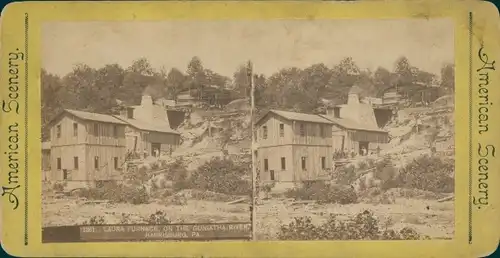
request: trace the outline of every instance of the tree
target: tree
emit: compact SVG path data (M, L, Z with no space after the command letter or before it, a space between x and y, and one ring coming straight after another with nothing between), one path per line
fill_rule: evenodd
M203 67L201 60L196 56L191 59L191 60L188 65L187 71L187 75L189 80L189 90L193 89L198 91L197 92L198 98L203 98L203 92L204 88L207 84L205 70Z
M77 64L70 73L63 77L62 83L66 89L61 97L64 104L65 108L75 109L88 110L92 109L92 106L99 105L101 100L97 90L96 89L96 70L84 64Z
M166 95L170 98L175 98L178 93L182 91L186 81L186 76L179 70L175 68L172 68L169 72L166 79Z
M413 68L406 57L401 57L396 61L395 68L394 73L395 73L397 77L397 81L396 82L398 86L405 86L410 85L414 83L414 72Z
M123 86L117 97L120 99L126 99L130 102L137 103L139 102L145 89L152 84L155 80L155 76L156 74L154 70L147 59L141 58L142 59L135 60L130 67L128 67L124 76L123 82Z
M324 93L322 95L329 99L333 100L337 104L345 103L347 99L347 94L349 90L353 85L357 83L360 77L361 72L359 68L350 57L342 59L339 64L333 67L332 71L332 75L329 80Z
M247 65L240 65L237 70L233 75L233 83L234 89L236 93L234 94L239 98L249 98L251 93L251 84L249 75L251 68Z
M445 64L441 70L441 81L440 86L445 93L448 94L453 94L455 90L455 82L454 84L455 76L455 68L454 64Z
M229 84L230 80L228 77L224 76L221 75L209 69L205 69L205 73L206 79L208 85L217 86L221 88L224 88Z
M56 75L51 74L43 69L41 71L41 110L42 116L41 120L42 126L42 141L48 140L49 136L49 128L47 128L48 122L57 115L57 113L61 111L61 99L60 97L61 93L64 89L62 86L61 79Z
M99 95L102 101L101 105L94 111L99 112L106 112L112 108L116 105L116 97L119 93L123 84L125 74L125 70L121 66L117 64L109 64L101 68L96 71L96 78L95 85Z
M285 68L274 74L269 77L267 81L267 86L263 94L266 96L266 103L268 107L273 108L292 108L297 100L293 98L289 98L293 89L300 86L301 80L301 70L297 68Z

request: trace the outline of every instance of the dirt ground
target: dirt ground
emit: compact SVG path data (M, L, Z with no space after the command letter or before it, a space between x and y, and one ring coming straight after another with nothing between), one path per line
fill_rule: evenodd
M119 204L90 202L83 199L73 198L62 199L48 198L42 201L43 227L82 224L94 217L98 217L103 216L106 224L117 224L123 222L124 217L123 213L128 214L128 224L140 223L154 213L161 210L172 223L198 223L221 222L249 222L250 218L249 205L244 203L238 204L228 204L224 202L192 200L188 200L186 205L162 204L160 200L147 204L142 204L136 205L119 203Z
M332 214L338 215L340 219L346 219L366 210L371 210L380 222L380 227L398 230L407 226L413 228L420 234L429 236L432 239L449 239L453 238L454 232L454 205L453 201L441 202L434 200L424 200L418 199L396 198L394 204L376 204L360 203L343 205L337 204L303 204L291 205L293 201L287 200L267 200L257 207L257 238L260 240L276 240L276 234L279 230L281 225L290 223L294 217L310 216L314 224L318 224L322 223Z

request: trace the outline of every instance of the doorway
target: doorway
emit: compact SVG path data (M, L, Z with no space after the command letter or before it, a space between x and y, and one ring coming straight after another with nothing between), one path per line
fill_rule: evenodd
M368 153L369 142L367 142L361 141L363 142L359 142L359 155L366 156Z
M152 143L151 146L151 155L155 157L159 157L161 148L161 144L159 143Z

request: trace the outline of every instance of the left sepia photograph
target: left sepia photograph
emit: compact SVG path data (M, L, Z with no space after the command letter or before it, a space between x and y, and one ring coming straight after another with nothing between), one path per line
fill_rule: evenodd
M227 45L222 38L214 37L211 31L200 28L202 22L55 22L42 24L41 108L42 124L42 242L155 241L182 241L243 240L251 238L252 161L251 150L251 63L234 55L222 55Z

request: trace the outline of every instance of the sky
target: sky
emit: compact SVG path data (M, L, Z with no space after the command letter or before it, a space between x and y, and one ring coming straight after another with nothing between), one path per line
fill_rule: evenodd
M189 62L193 56L198 56L205 67L223 75L231 77L239 65L243 64L248 60L252 60L255 72L268 76L283 68L290 67L304 68L316 63L323 63L332 68L344 58L350 56L360 68L375 70L379 65L393 71L395 61L402 56L406 56L412 65L426 71L439 74L443 64L454 61L454 31L452 19L410 19L388 20L306 20L216 21L106 22L58 22L44 23L42 31L42 67L52 74L64 75L71 71L75 64L83 63L97 69L107 64L116 63L125 68L138 58L147 58L153 67L166 69L177 68L185 72Z

